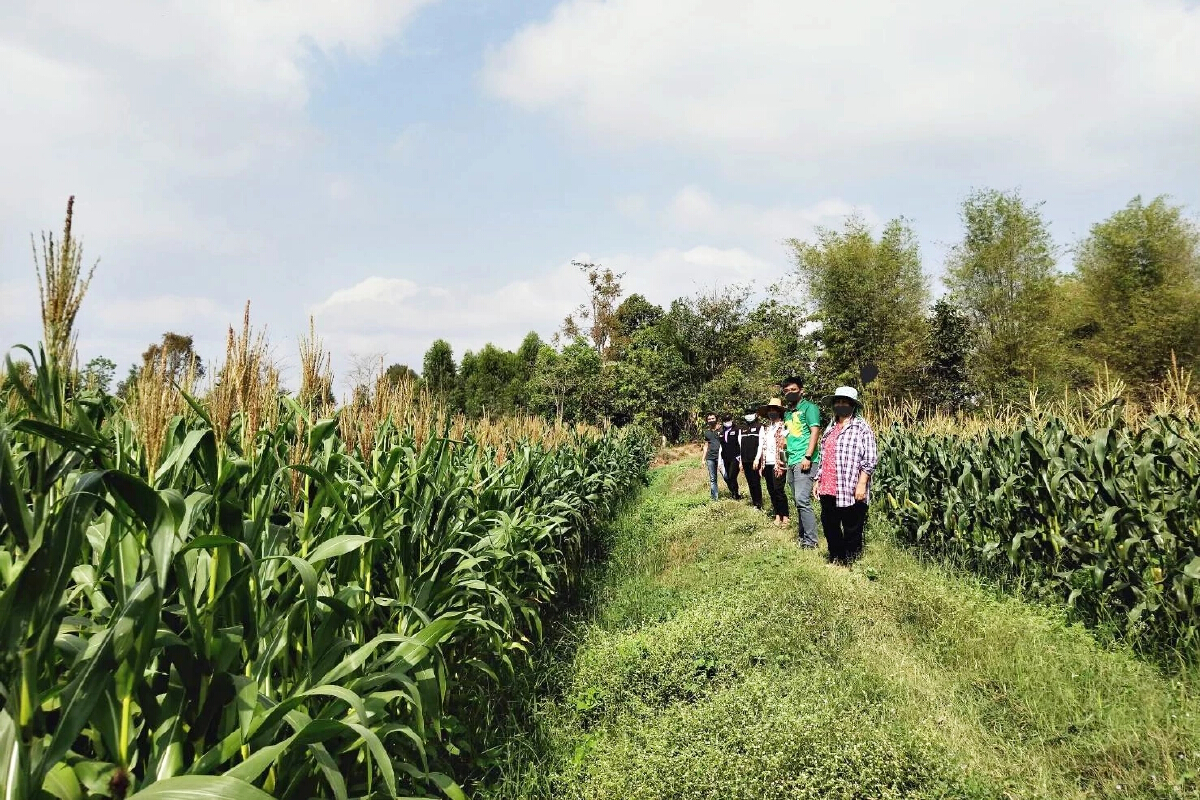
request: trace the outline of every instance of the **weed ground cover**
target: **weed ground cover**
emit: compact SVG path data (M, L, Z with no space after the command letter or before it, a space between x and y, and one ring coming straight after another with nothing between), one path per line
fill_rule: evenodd
M925 563L890 542L886 520L875 514L866 558L852 570L829 567L819 554L801 551L749 508L732 502L707 503L703 472L693 460L656 469L650 488L618 524L607 574L594 591L588 620L566 632L540 678L481 796L497 798L1028 797L1200 797L1200 706L1195 675L1166 675L1128 650L1102 646L1084 628L1068 625L1061 613L998 593L968 576Z

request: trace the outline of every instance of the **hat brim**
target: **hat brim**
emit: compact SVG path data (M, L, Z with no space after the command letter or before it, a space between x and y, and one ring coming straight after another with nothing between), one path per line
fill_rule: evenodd
M769 410L776 410L781 414L785 412L784 406L769 404L759 407L758 412L759 414L765 416Z

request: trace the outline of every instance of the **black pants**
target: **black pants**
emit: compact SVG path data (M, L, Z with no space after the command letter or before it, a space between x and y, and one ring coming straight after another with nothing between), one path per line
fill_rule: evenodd
M725 476L725 481L729 489L733 499L740 499L740 492L737 478L739 470L739 463L736 459L724 460Z
M787 474L776 477L774 465L764 464L763 469L763 476L765 480L769 497L771 502L773 515L779 517L790 517L790 506L785 491Z
M834 496L820 495L822 525L829 549L830 560L842 564L848 564L860 557L864 546L864 530L869 506L863 502L857 502L848 507L838 507Z
M752 464L747 464L743 459L743 470L753 506L758 509L762 509L763 501L760 471Z

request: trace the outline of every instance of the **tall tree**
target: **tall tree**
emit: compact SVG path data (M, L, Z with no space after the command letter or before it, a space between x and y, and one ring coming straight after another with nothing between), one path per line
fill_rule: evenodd
M751 337L747 324L749 290L746 286L732 285L674 301L669 312L662 321L669 333L670 340L678 350L691 371L691 390L696 391L705 383L715 378L731 367L744 368L749 361Z
M464 354L460 372L460 387L462 394L462 410L469 416L479 416L484 414L499 415L510 413L516 409L516 399L513 395L514 387L519 381L520 371L517 354L488 343L477 353L468 352Z
M947 266L947 284L952 298L966 313L971 322L975 348L969 363L975 385L996 399L1014 400L1024 396L1040 375L1045 380L1054 373L1057 334L1051 322L1055 275L1055 248L1038 204L1031 204L1015 192L984 190L971 194L963 203L961 214L965 229L963 240L952 251Z
M193 336L170 332L166 332L159 343L151 344L142 355L143 367L162 362L166 367L166 375L176 382L181 382L190 375L197 379L204 378L205 368L203 361L194 348Z
M694 415L694 394L686 389L688 382L688 369L677 349L665 338L663 329L656 325L648 325L635 332L623 349L621 358L603 365L604 396L609 403L614 424L636 423L650 426L673 441L679 438Z
M589 282L589 299L564 319L559 338L569 341L585 336L591 341L596 352L604 358L609 357L609 347L617 331L615 311L622 292L621 281L624 275L598 264L574 261L573 265L583 272Z
M455 389L457 378L457 367L455 363L451 345L443 339L435 340L424 355L422 372L427 388L436 395L444 398L449 396Z
M897 396L916 391L920 378L926 335L927 282L921 267L919 250L913 233L903 218L888 222L877 240L862 217L848 218L843 231L820 229L815 245L795 239L790 240L801 284L806 287L819 329L814 335L821 349L818 361L819 380L824 383L858 383L860 371L866 364L875 364L881 369L876 391L886 396Z
M384 372L384 376L388 383L394 386L398 386L401 384L415 384L420 380L420 376L406 364L394 363L387 367Z
M925 399L936 409L951 412L959 411L967 404L970 393L970 388L967 361L970 351L971 338L969 321L959 308L943 298L938 300L934 307L929 327L929 336L925 382Z
M615 330L613 344L618 354L623 347L627 346L636 333L656 323L663 318L665 312L662 307L652 303L640 294L633 294L623 300L614 313Z
M533 405L536 410L548 416L556 416L567 422L598 422L604 416L605 408L602 378L603 362L591 343L580 337L557 353L551 346L544 347L540 353L533 385Z
M1146 205L1138 196L1123 209L1092 228L1090 235L1078 251L1076 266L1081 288L1088 303L1091 318L1081 339L1085 350L1137 387L1162 379L1170 367L1172 352L1185 368L1200 363L1200 230L1183 216L1182 209L1159 197Z
M117 366L115 362L103 356L98 356L89 360L83 369L81 376L83 385L103 393L108 393Z

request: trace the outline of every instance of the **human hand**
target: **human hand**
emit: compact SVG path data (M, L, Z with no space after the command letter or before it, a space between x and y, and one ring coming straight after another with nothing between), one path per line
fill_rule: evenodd
M856 502L861 502L865 501L867 494L867 485L863 482L859 482L856 486L854 494L854 498Z
M800 467L802 472L808 472L812 466L812 462L811 458L805 457L800 463Z

